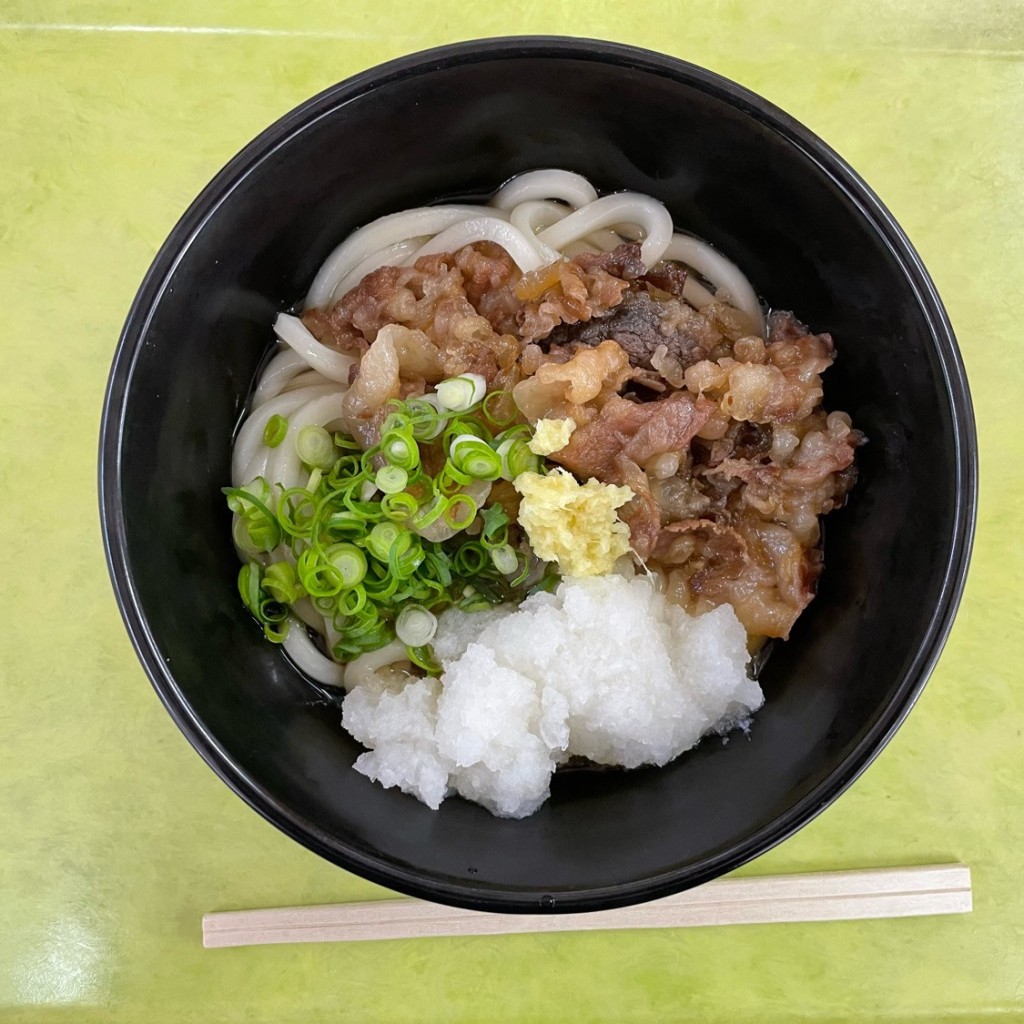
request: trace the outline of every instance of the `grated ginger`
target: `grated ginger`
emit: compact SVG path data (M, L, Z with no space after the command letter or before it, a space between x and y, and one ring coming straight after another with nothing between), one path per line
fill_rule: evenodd
M571 417L564 418L544 419L537 420L534 430L534 434L528 445L531 451L540 456L548 456L563 449L568 444L569 440L577 425Z
M546 475L525 471L515 479L514 486L522 496L518 519L538 557L547 561L556 561L562 574L575 577L603 575L611 572L617 559L630 551L629 527L618 518L615 511L634 496L630 487L604 484L592 479L581 485L568 471L557 469Z

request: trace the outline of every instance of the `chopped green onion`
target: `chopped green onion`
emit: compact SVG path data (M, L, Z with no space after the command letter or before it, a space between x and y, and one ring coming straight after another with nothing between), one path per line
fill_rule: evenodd
M270 598L266 598L261 602L260 615L264 624L277 624L286 620L288 616L288 610L284 606Z
M435 576L444 588L450 587L452 583L451 562L448 556L442 549L438 548L427 553L425 560L431 573Z
M439 436L447 426L448 418L442 411L435 394L428 394L416 399L410 399L407 403L409 414L410 425L414 438L419 441L430 441Z
M383 575L377 571L369 572L363 585L369 599L378 604L390 604L394 596L398 591L401 581L398 577L388 573L385 567L376 564L371 566L371 570L383 569Z
M532 439L534 435L534 429L525 424L518 424L504 430L495 438L495 442L499 444L504 441L515 438L521 438L528 441Z
M444 513L444 522L459 531L471 524L477 513L477 504L472 498L465 494L459 493L450 498Z
M381 429L382 434L390 431L411 432L412 418L408 412L408 405L398 399L390 399L386 404L391 411L385 420Z
M311 472L306 485L306 489L312 493L317 490L323 477L323 471L319 468L314 468Z
M281 643L288 634L288 610L282 604L264 595L262 587L262 577L261 566L256 562L249 562L241 567L238 577L238 589L244 605L262 625L266 637L273 642Z
M416 530L421 530L429 526L443 516L448 504L448 499L442 495L437 495L429 502L420 508L410 520L410 526Z
M293 537L309 537L316 514L316 500L313 494L304 488L292 488L283 492L278 501L277 518L283 531Z
M437 479L437 486L441 493L448 497L472 483L474 478L456 467L452 462L448 462Z
M420 455L418 446L410 428L385 430L381 438L380 452L390 465L409 471L415 469L420 463Z
M375 479L375 486L385 494L396 494L404 490L408 483L408 473L403 469L395 465L387 465L378 470Z
M243 603L247 609L255 615L258 615L260 600L260 563L250 562L242 566L237 577L238 590Z
M281 532L277 521L269 511L264 511L245 516L247 532L256 548L263 552L270 552L279 545L281 538Z
M483 522L481 542L485 547L498 546L506 542L508 532L507 527L510 522L508 515L501 504L496 503L481 510L481 515Z
M343 581L336 567L329 562L322 560L315 548L309 548L302 552L297 561L297 572L303 586L311 597L331 597L343 589Z
M353 627L348 624L341 640L332 649L332 654L336 660L343 662L351 660L363 653L379 649L389 643L393 637L393 633L388 623L379 620L369 620L366 624Z
M513 422L517 415L517 408L510 392L506 390L499 390L487 394L482 403L481 410L490 422L500 427L507 426ZM500 407L505 406L505 411Z
M347 589L355 586L361 582L367 573L367 560L362 550L354 544L348 543L338 543L327 549L325 553L328 560L340 576L343 588Z
M266 568L262 587L279 602L286 605L291 604L303 596L303 591L294 566L287 561L273 563Z
M502 469L502 459L488 444L473 434L461 434L452 441L449 450L452 461L457 469L475 479L494 480L500 476Z
M341 499L346 509L354 516L366 522L370 522L381 517L379 502L371 501L361 501L355 494L353 490L349 489L342 493Z
M363 471L362 460L361 456L351 455L344 455L337 460L334 466L329 472L326 479L331 488L334 489L345 486L361 475ZM335 435L335 444L337 445L337 435Z
M325 529L332 534L356 540L365 534L367 521L363 515L347 510L335 512L329 516L324 524Z
M269 486L262 477L258 477L244 488L223 488L222 492L226 495L229 508L245 520L245 536L250 542L251 549L248 553L272 551L281 541L281 529L278 519L263 501L269 499ZM241 548L245 549L245 544L238 544ZM255 492L260 491L259 498Z
M522 554L519 555L520 565L519 570L515 576L508 581L510 586L514 588L522 586L530 575L535 559ZM556 583L559 578L554 569L549 568L545 570L553 573Z
M243 515L258 507L263 506L266 512L265 503L270 500L271 488L267 481L261 476L257 476L243 487L239 488L226 487L221 490L226 496L229 509L238 514Z
M411 460L412 446L404 435L396 433L389 438L386 446L382 445L383 454L394 466Z
M489 444L492 440L491 434L479 421L472 419L459 418L451 421L446 428L443 435L442 442L445 448L450 450L452 443L462 435L471 435Z
M500 604L508 600L510 595L507 583L502 579L497 579L482 572L475 579L477 597L487 601L492 606Z
M514 480L521 474L528 471L539 472L541 467L540 458L530 450L527 442L520 438L514 437L505 439L498 445L496 453L501 460L501 477L510 481Z
M244 554L250 558L263 552L262 547L256 544L249 533L248 522L245 517L235 515L232 527L232 538L236 547Z
M466 587L463 593L463 598L457 603L457 607L462 610L468 612L487 610L493 606L491 602L473 587Z
M438 384L436 388L437 400L442 408L457 412L464 412L482 400L486 393L487 386L485 378L479 374L468 373L457 377L448 379Z
M367 550L381 562L387 563L392 548L398 541L399 537L405 532L399 525L392 521L388 521L376 524L365 541Z
M300 430L296 439L296 450L301 461L312 468L329 469L333 467L337 459L337 455L332 436L320 425L309 425Z
M275 643L283 643L290 631L290 620L286 619L279 623L264 622L264 633L267 639Z
M246 563L239 572L238 589L243 602L271 640L283 641L293 620L289 607L306 596L337 632L330 654L343 663L394 641L399 625L410 660L426 672L440 672L425 629L445 608L479 609L519 599L532 588L550 587L557 578L552 569L537 583L540 562L512 548L508 515L499 503L484 508L495 478L542 465L526 446L533 434L528 425L502 418L508 393L485 394L482 380L469 375L446 390L459 409L444 404L439 393L388 402L379 442L364 451L357 438L313 425L296 432L296 450L309 475L303 487L285 488L258 477L242 488L225 488L235 542ZM273 561L264 567L265 553L273 551ZM282 422L286 436L292 425Z
M402 523L415 513L420 504L413 495L401 491L393 494L386 494L381 501L381 507L384 514L388 519Z
M357 452L361 452L362 449L359 443L352 437L343 433L337 432L333 435L335 445L339 448Z
M274 414L268 420L265 426L262 437L263 444L271 448L277 448L286 436L288 428L288 420L284 417L278 414Z
M409 494L418 499L418 502L422 504L437 492L436 479L427 475L420 466L414 473L410 474L406 489Z
M488 563L488 554L478 542L467 542L460 546L453 559L453 566L458 574L462 576L474 576L480 573Z
M395 624L396 637L403 643L410 647L417 648L430 643L436 633L437 625L437 618L429 611L420 605L407 605L398 615Z
M553 592L558 583L560 578L554 566L549 564L545 568L544 574L540 580L529 589L528 593L532 594L540 592Z
M422 647L406 647L406 654L411 662L431 675L436 677L440 675L442 669L435 656L433 650L428 644Z
M490 549L489 554L495 569L505 577L516 572L519 567L519 559L514 549L508 543Z
M376 468L375 463L379 464L381 451L380 445L374 445L362 452L359 457L359 470L361 474L372 476L375 472Z
M388 559L388 567L393 577L403 580L408 579L417 569L425 557L422 545L417 537L409 530L403 530L389 550Z
M367 604L367 594L365 588L360 584L356 584L339 594L337 600L337 606L339 613L348 616L357 615Z

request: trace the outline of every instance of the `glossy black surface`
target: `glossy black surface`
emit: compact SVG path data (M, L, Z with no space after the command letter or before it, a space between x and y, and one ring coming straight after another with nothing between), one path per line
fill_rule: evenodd
M189 739L220 775L261 813L311 849L360 874L414 895L480 908L556 912L636 902L694 885L754 857L806 822L849 784L888 739L920 690L946 636L962 586L973 528L976 464L972 412L955 341L931 283L902 232L864 184L819 140L765 101L712 74L668 58L611 44L558 40L492 40L408 57L342 83L283 118L236 157L190 208L158 256L129 315L112 372L101 445L101 499L111 571L130 633L159 694ZM665 769L557 776L551 801L527 821L500 821L475 805L452 798L437 813L350 770L359 748L340 730L338 710L317 696L242 610L235 588L236 565L220 486L228 480L231 435L270 339L273 314L300 299L326 253L352 229L384 213L445 198L488 194L514 173L547 165L579 170L602 191L633 189L664 200L679 225L711 241L741 266L764 298L836 337L840 358L826 377L826 404L849 411L871 441L860 453L861 479L847 508L829 518L822 588L788 643L778 645L761 679L768 698L749 739L711 740Z

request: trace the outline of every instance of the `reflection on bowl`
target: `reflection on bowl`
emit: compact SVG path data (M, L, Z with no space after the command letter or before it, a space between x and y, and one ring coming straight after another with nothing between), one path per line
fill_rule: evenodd
M854 172L807 130L757 96L713 74L667 57L609 43L552 39L504 39L460 44L398 60L339 84L281 119L234 159L191 206L158 255L129 314L112 370L101 438L101 504L110 571L130 634L160 697L201 756L254 808L310 849L359 874L412 895L480 909L553 912L606 908L658 897L700 883L750 860L799 828L842 792L887 742L920 691L948 632L963 584L975 516L976 454L970 399L952 331L924 268L899 227ZM513 174L536 167L566 167L588 176L601 191L634 190L663 200L676 221L729 255L773 306L790 309L836 338L840 357L826 379L826 403L847 410L871 440L858 456L861 478L848 507L828 518L825 571L818 596L760 674L767 700L747 741L707 742L663 769L556 774L551 800L530 819L507 822L463 800L448 800L436 814L395 790L382 790L350 768L360 748L340 730L335 699L317 692L264 637L237 601L235 558L219 487L228 479L232 433L269 345L274 315L302 298L326 253L354 228L382 214L442 199L484 197Z

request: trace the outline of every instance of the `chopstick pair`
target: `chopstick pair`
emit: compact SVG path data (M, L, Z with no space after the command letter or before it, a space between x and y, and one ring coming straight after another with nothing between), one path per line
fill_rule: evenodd
M970 869L960 864L941 865L721 879L675 895L636 906L596 912L564 915L500 914L464 910L412 899L394 899L348 904L206 913L203 918L203 943L206 948L297 942L341 942L395 939L623 929L672 928L717 925L850 920L967 913L973 908Z

